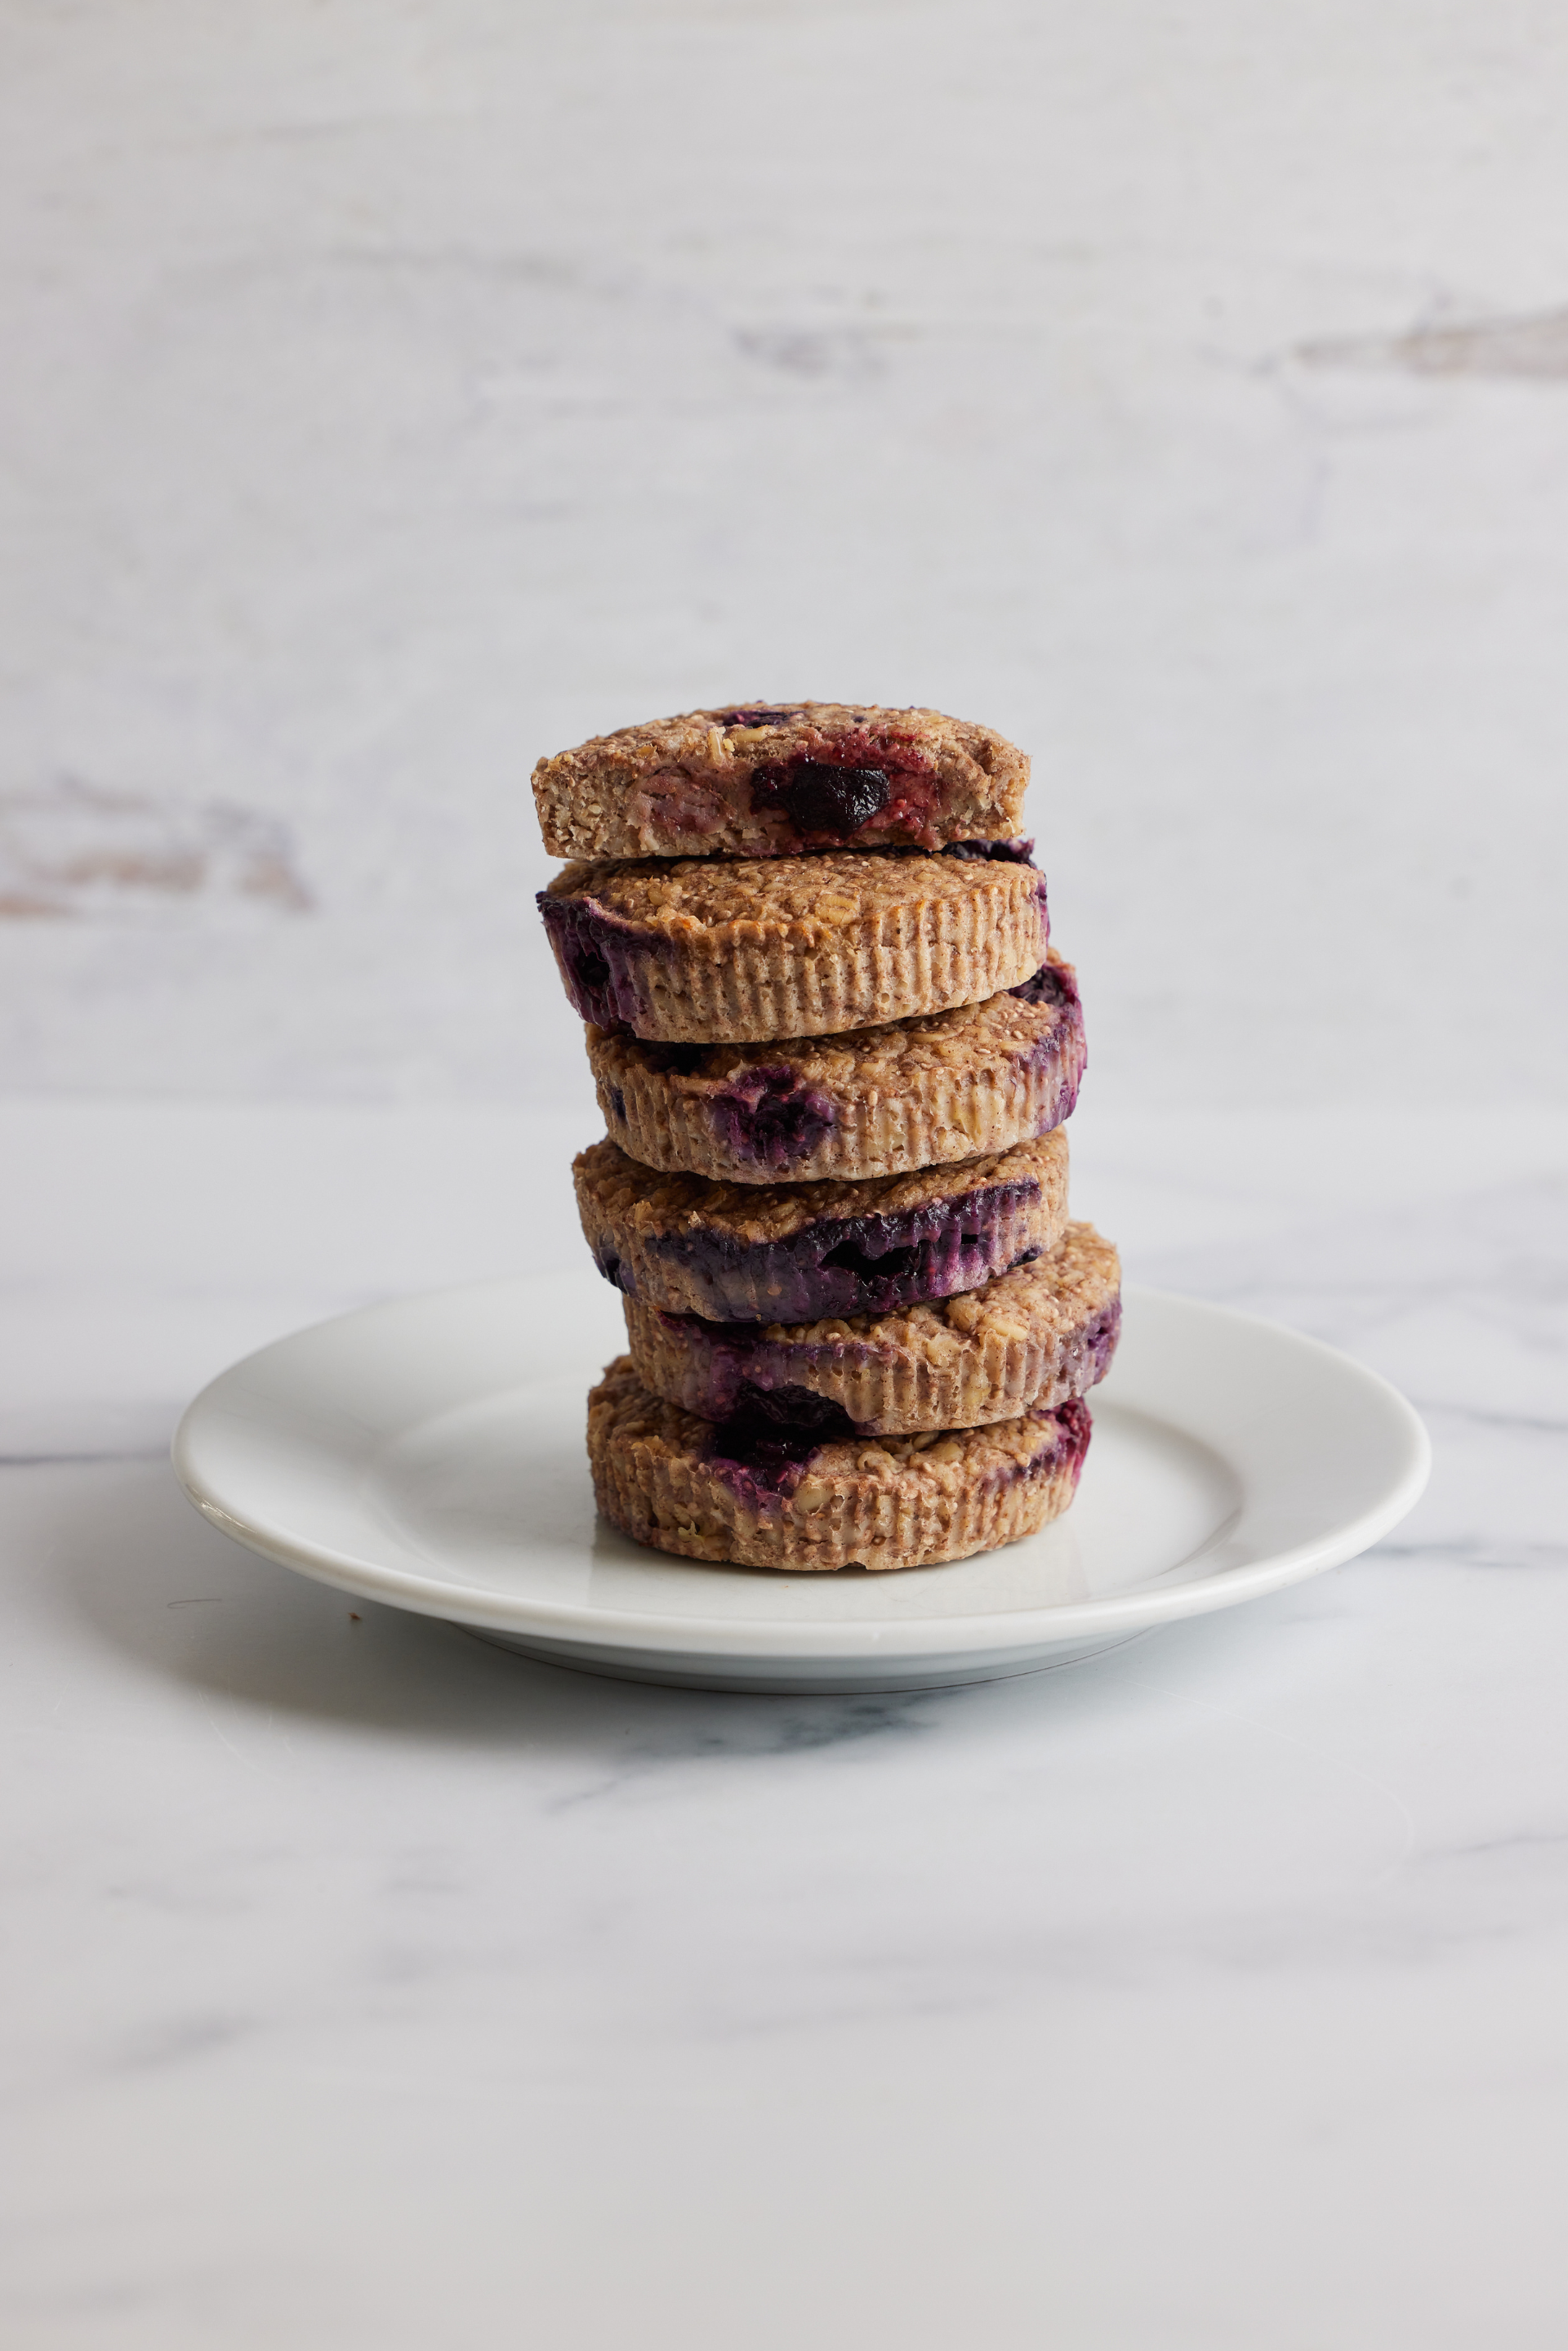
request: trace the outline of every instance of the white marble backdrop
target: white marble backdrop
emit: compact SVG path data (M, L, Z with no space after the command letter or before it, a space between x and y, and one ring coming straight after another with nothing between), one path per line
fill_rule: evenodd
M586 1101L579 1053L527 904L544 873L525 786L533 758L612 723L742 692L929 701L998 723L1036 755L1033 818L1090 1002L1096 1102L1123 1108L1416 1101L1563 1098L1562 875L1568 734L1568 20L1527 0L1280 0L1272 6L1045 0L578 0L202 8L182 0L95 0L57 11L13 2L0 16L0 1086L14 1091Z

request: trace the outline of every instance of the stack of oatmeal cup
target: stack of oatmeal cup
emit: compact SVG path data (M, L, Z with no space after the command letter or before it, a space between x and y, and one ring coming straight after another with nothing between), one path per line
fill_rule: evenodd
M1050 949L1044 882L1020 831L1028 759L993 730L925 710L810 704L701 711L622 730L538 763L533 783L546 849L574 861L538 899L568 998L581 1019L608 1135L574 1163L582 1227L600 1272L623 1292L628 1346L589 1395L588 1449L599 1510L637 1541L689 1559L783 1570L898 1569L959 1560L1036 1531L1072 1501L1091 1432L1084 1395L1107 1371L1121 1321L1116 1251L1088 1225L1068 1221L1065 1128L1085 1061L1081 1008L1072 968Z

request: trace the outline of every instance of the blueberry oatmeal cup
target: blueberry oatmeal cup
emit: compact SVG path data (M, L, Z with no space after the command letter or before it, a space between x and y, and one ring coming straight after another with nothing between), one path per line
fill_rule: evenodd
M641 1543L690 1560L789 1571L900 1570L960 1560L1035 1532L1069 1507L1092 1433L1087 1409L1079 1398L978 1429L877 1438L824 1425L815 1431L744 1419L712 1424L649 1394L624 1356L612 1364L588 1398L588 1455L598 1509L610 1522Z
M896 1177L754 1187L649 1170L606 1140L579 1154L573 1169L583 1230L600 1271L624 1292L669 1311L694 1313L715 1322L797 1322L839 1314L880 1312L972 1289L1054 1246L1066 1224L1068 1160L1065 1130L1059 1128L1009 1151Z
M1119 1264L1116 1249L1087 1224L1072 1222L1054 1249L971 1290L894 1310L794 1323L720 1322L659 1309L629 1295L624 1301L630 1359L640 1384L653 1395L713 1423L741 1418L812 1428L828 1413L838 1426L869 1435L899 1435L989 1425L1033 1408L1054 1409L1096 1386L1110 1367L1120 1329Z
M1003 841L1019 834L1029 759L993 729L924 709L804 702L703 709L618 730L536 763L532 786L545 845L552 854L573 859L787 856L812 850L909 846L933 851L964 840Z
M841 1032L931 1014L988 998L1033 978L1050 945L1044 877L1027 862L895 852L743 860L681 859L568 865L537 899L569 1001L582 1019L602 1031L670 1043L746 1043Z
M1007 1148L1061 1124L1073 1110L1086 1060L1083 1016L1073 968L1054 953L1029 979L982 1002L836 1035L744 1044L668 1045L588 1027L586 1045L610 1139L648 1167L748 1184L868 1177L904 1173Z

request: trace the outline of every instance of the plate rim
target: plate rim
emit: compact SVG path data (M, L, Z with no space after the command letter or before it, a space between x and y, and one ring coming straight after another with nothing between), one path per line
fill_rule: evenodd
M1406 1459L1378 1500L1339 1526L1277 1553L1161 1589L1157 1583L1125 1593L1035 1609L993 1611L952 1616L840 1623L670 1615L660 1612L589 1610L571 1602L510 1597L472 1583L444 1583L325 1544L312 1544L236 1513L205 1480L196 1459L204 1425L215 1411L230 1411L233 1383L250 1367L311 1335L400 1304L432 1303L529 1280L528 1275L508 1275L381 1301L288 1332L229 1366L201 1390L182 1416L170 1450L176 1479L200 1514L226 1536L291 1571L355 1595L454 1623L588 1645L609 1654L630 1648L710 1658L882 1660L1018 1654L1179 1620L1261 1597L1354 1558L1380 1539L1418 1499L1431 1470L1431 1442L1418 1414L1391 1381L1327 1343L1244 1310L1143 1284L1125 1284L1125 1298L1257 1331L1316 1356L1376 1399L1405 1441Z

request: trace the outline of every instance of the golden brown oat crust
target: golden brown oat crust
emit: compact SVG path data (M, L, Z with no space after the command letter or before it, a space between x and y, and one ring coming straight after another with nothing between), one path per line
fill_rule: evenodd
M823 1038L670 1049L588 1027L586 1043L610 1138L646 1166L749 1184L892 1175L998 1151L1046 1131L1071 1113L1085 1063L1084 1029L1072 967L1053 951L1044 975L1048 989L1033 1001L1010 992L935 1014Z
M919 1294L929 1297L975 1286L1031 1251L1053 1249L1066 1224L1068 1159L1066 1130L1061 1127L1001 1153L889 1177L753 1186L649 1170L606 1139L577 1155L573 1173L583 1230L597 1261L625 1291L667 1311L693 1312L719 1320L789 1319L794 1268L805 1265L808 1280L846 1240L857 1240L863 1252L906 1246L906 1238L964 1222L984 1238L994 1229L1001 1259L971 1280L943 1278ZM715 1312L716 1286L726 1295Z
M665 1042L746 1042L828 1034L923 1016L990 998L1031 977L1044 957L1049 936L1043 878L1033 866L904 853L841 853L732 862L695 859L567 866L539 901L569 998L582 1017L600 1028Z
M598 1506L605 1518L639 1541L688 1559L786 1570L832 1570L857 1563L871 1570L893 1570L961 1559L1031 1534L1066 1509L1073 1497L1088 1435L1085 1407L1074 1401L1054 1414L1039 1409L981 1429L905 1437L829 1441L815 1448L780 1491L714 1450L725 1439L711 1425L649 1395L637 1380L628 1357L614 1362L588 1399L588 1452Z
M631 1360L639 1381L651 1394L711 1419L747 1407L750 1390L784 1401L780 1390L801 1390L835 1405L868 1434L886 1435L975 1426L1012 1419L1029 1408L1053 1409L1095 1384L1108 1369L1119 1327L1119 1263L1116 1249L1086 1223L1073 1223L1053 1250L972 1291L891 1311L751 1330L667 1314L628 1296L624 1301Z
M858 846L916 845L933 850L962 839L1003 840L1020 833L1028 758L992 728L923 709L804 702L699 710L618 730L536 763L532 784L545 847L556 856L583 858L779 855L853 840ZM887 794L878 807L847 809L840 822L810 821L814 811L787 792L791 763L802 760L883 776Z

